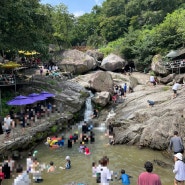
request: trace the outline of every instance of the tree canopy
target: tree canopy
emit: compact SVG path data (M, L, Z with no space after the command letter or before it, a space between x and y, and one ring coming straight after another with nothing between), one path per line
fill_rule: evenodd
M26 50L30 51L35 50L42 53L47 53L49 44L55 44L60 49L73 46L82 45L89 45L100 49L107 54L110 52L115 52L121 55L126 59L131 60L135 60L141 68L146 66L150 63L152 56L158 53L164 53L171 49L176 49L184 46L185 38L185 9L184 11L185 5L184 0L127 0L105 0L101 6L97 5L93 7L91 13L87 13L79 17L76 17L68 12L68 8L63 4L54 7L48 4L45 5L41 4L39 0L0 0L0 50L10 50L15 51L22 50Z

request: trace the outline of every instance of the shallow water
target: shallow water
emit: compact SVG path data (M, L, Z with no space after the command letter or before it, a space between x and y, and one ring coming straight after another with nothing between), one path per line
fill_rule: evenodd
M154 164L154 172L158 174L160 177L163 185L169 185L173 184L173 179L174 175L172 172L172 167L173 163L172 159L166 158L163 156L161 152L144 149L141 150L134 146L119 145L117 146L107 146L108 138L104 135L105 131L103 128L94 129L96 135L94 144L88 144L92 155L86 156L83 154L78 152L79 143L74 144L72 148L70 149L66 146L56 149L52 149L47 146L42 142L36 149L38 151L37 156L40 163L44 163L49 164L50 161L53 161L56 167L56 172L52 173L47 173L45 169L42 173L42 176L44 180L41 184L46 185L63 185L67 184L71 182L81 182L86 183L89 185L95 185L97 184L95 180L92 176L91 170L91 166L92 162L96 162L104 155L108 156L110 160L109 169L119 173L122 168L126 170L126 173L132 176L131 181L131 185L136 185L138 176L144 169L144 162L148 160L152 161L155 159L163 161L171 165L171 167L163 168L159 166ZM72 168L69 170L63 170L59 169L60 166L64 166L65 158L68 154L71 159ZM121 182L115 179L109 184L116 185L121 185ZM3 182L3 185L12 185L12 180L7 180ZM72 134L75 130L71 131ZM65 135L68 136L69 132Z

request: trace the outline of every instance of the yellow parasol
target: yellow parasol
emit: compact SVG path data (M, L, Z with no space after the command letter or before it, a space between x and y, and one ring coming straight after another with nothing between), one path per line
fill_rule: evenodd
M6 63L1 64L3 63L0 63L0 67L3 68L12 69L18 67L22 66L21 65L16 63L17 62L10 61Z
M22 54L26 55L32 55L32 53L28 51L27 51Z
M33 51L32 50L32 55L41 54L39 52Z
M20 54L24 54L25 51L21 50L19 50L18 53Z
M34 50L33 51L29 51L19 50L18 53L20 54L29 55L33 55L40 54L40 53Z

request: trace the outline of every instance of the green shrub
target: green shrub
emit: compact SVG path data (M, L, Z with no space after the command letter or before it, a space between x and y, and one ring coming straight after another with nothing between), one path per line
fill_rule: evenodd
M163 87L162 88L163 91L168 91L170 88L170 86L165 86Z
M57 132L58 126L57 125L53 125L51 128L51 132L53 133Z

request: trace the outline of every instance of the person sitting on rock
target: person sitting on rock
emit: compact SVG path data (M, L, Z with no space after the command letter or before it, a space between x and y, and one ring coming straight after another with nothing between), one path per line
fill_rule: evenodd
M147 100L148 103L150 107L153 107L155 103L155 102L151 100Z
M99 110L95 109L94 108L92 118L97 118L98 116L98 111Z

